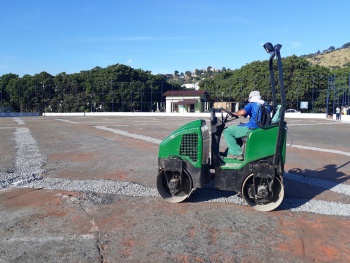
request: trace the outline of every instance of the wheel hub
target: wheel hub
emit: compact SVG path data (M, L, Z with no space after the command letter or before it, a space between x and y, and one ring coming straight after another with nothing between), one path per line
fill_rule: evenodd
M178 190L180 182L180 180L178 179L171 179L168 184L169 189L172 194L175 194Z
M257 191L258 198L265 198L267 197L269 193L267 187L264 185L259 185Z

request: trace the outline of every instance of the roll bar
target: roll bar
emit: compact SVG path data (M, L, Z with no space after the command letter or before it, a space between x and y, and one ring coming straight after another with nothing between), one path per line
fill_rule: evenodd
M279 82L281 99L280 117L279 124L279 129L274 157L273 164L278 166L281 162L283 146L283 129L285 128L284 115L285 117L286 100L284 84L283 72L282 65L282 61L280 53L280 49L282 48L282 45L278 44L274 46L269 42L263 45L263 46L266 51L271 54L269 59L269 63L270 79L272 91L273 101L274 105L277 105L276 92L274 76L273 65L273 61L276 56L277 60L277 66Z

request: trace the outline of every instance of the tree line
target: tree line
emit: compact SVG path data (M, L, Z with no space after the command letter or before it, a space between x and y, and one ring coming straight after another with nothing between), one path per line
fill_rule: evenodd
M163 94L169 90L182 90L181 84L168 81L164 75L154 75L150 72L120 64L116 64L105 68L96 67L90 70L72 74L61 73L53 76L46 72L42 72L33 76L27 75L20 77L14 73L5 74L0 77L0 111L8 110L18 112L77 112L100 111L153 111L157 109L162 110L165 100ZM287 108L298 108L301 101L309 101L309 108L304 111L313 112L325 112L327 106L338 105L350 105L350 68L331 70L321 66L311 64L304 58L293 55L282 59L287 101ZM265 61L255 61L235 70L224 70L204 79L199 82L200 89L207 90L209 97L209 102L222 101L241 102L242 106L251 90L259 90L266 101L270 101L271 97L268 63L266 59ZM276 72L275 81L278 86L278 76Z
M33 76L24 74L23 78L11 73L0 76L0 90L1 94L0 103L0 109L18 112L77 112L100 111L152 111L160 103L165 99L161 95L169 89L175 90L180 89L179 85L172 83L168 83L163 75L152 75L150 71L146 71L139 69L134 69L128 66L120 64L116 64L105 68L96 67L92 69L78 73L72 74L61 73L53 76L46 72L42 72Z

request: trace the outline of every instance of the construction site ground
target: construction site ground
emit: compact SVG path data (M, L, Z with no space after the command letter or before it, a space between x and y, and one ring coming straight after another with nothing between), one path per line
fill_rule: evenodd
M210 186L196 190L189 199L181 203L172 204L151 193L156 192L156 183L159 142L179 127L195 119L190 117L145 117L135 115L134 117L42 117L0 118L0 173L7 176L21 169L18 160L20 154L15 132L23 128L30 133L38 153L44 161L37 176L33 178L33 183L39 183L46 178L53 180L58 178L60 183L50 187L31 187L15 180L0 189L0 262L314 262L350 262L350 124L331 120L307 119L287 119L288 129L285 185L285 199L280 208L270 212L259 212L244 204L228 201L235 193L219 191ZM113 193L105 187L109 183L130 183L136 190L123 195L123 191ZM83 190L70 190L69 186L85 182L90 186ZM147 189L147 194L142 194L143 189Z

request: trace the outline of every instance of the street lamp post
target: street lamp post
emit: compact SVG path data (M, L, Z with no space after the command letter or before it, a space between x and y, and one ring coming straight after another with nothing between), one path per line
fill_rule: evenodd
M41 106L41 111L43 114L44 110L44 105L43 102L44 104L43 97L43 93L45 85L43 82L39 82L42 84L42 91Z
M350 106L350 74L349 72L348 85L348 106ZM349 115L350 113L350 108L349 110Z
M93 99L93 95L91 92L90 97L91 97L90 108L92 114L92 103Z
M142 86L141 87L141 94L140 95L141 99L141 103L140 112L144 111L142 109L143 103L143 99Z
M313 82L312 87L312 113L314 110L314 75L312 78L312 84Z
M297 107L296 107L299 112L299 90L300 82L300 78L298 77L297 92Z
M2 86L0 86L1 92L1 107L3 107L2 98Z
M335 110L335 89L336 85L335 83L336 79L336 75L335 74L332 80L333 80L332 86L333 92L333 101L332 114L334 114Z
M31 111L29 109L29 87L27 87L27 112Z

